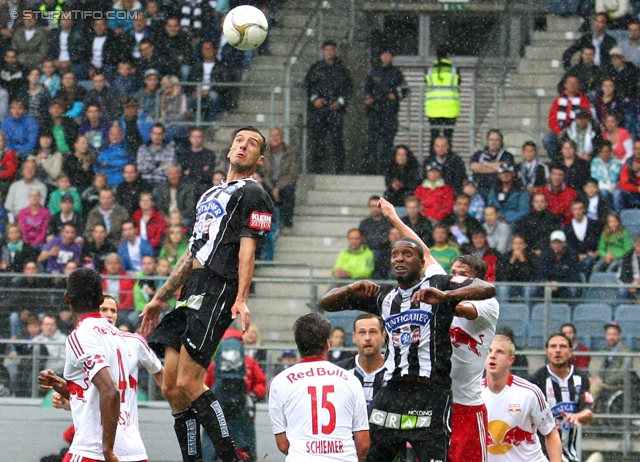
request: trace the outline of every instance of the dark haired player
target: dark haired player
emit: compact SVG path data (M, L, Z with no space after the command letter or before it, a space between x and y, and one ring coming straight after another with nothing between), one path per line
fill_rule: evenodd
M385 379L388 385L378 392L370 406L370 429L372 445L367 458L369 462L391 460L410 442L421 460L446 460L451 424L451 355L452 349L449 332L456 305L463 300L490 298L495 295L495 287L483 281L459 276L446 276L438 264L429 264L425 269L425 249L422 243L404 236L392 246L391 266L398 283L397 287L378 285L370 281L360 281L332 290L321 299L321 307L327 311L354 309L370 312L382 316L389 339ZM389 206L385 200L378 205L385 210Z
M243 332L249 327L250 317L247 301L254 270L254 264L257 241L271 229L273 203L261 186L252 176L264 160L265 138L255 127L243 127L234 134L228 156L230 165L226 180L205 192L197 203L194 230L187 250L177 263L167 281L142 311L142 334L146 336L153 330L167 301L181 285L185 284L175 310L166 315L149 338L149 345L166 361L162 391L171 407L175 420L174 426L184 461L201 461L198 424L202 425L214 444L218 454L224 462L239 460L221 407L215 395L203 383L205 372L225 331L237 316L241 316Z

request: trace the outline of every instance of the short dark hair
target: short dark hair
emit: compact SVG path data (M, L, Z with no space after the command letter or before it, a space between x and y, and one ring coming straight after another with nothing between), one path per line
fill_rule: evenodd
M331 328L331 333L332 335L335 331L339 331L346 335L346 331L342 327L338 326Z
M568 343L570 348L573 348L573 345L571 339L564 333L560 331L551 334L547 339L545 343L545 348L548 348L548 345L551 339L555 337L561 337L566 340L567 340Z
M102 278L98 272L92 269L83 267L76 270L70 274L67 280L67 292L69 304L72 310L77 313L94 312L98 312L103 299L102 292Z
M116 308L118 311L119 307L119 303L117 299L113 296L112 295L105 292L103 295L104 300L108 300L107 299L113 300L116 305ZM104 304L104 301L103 302Z
M368 202L371 202L373 200L378 201L382 198L378 195L373 195L369 197Z
M414 239L407 237L402 237L395 243L402 242L406 242L410 243L412 248L414 248L417 252L420 259L424 259L424 251L421 243L417 241Z
M302 357L318 356L322 354L331 334L331 324L324 318L315 312L301 317L296 320L293 326L294 333L294 337L298 350Z
M485 261L476 254L464 254L466 255L461 255L456 258L452 263L458 262L472 268L475 274L474 278L484 279L486 275L487 269L487 265Z
M583 52L586 48L587 49L591 50L595 52L596 51L595 46L590 43L583 45L582 48Z
M385 330L384 322L380 316L370 313L366 312L362 312L364 313L359 314L354 321L353 325L353 329L355 332L356 328L356 323L361 320L366 319L375 319L379 322L381 331L384 334Z
M535 142L533 141L527 141L523 143L522 147L523 151L525 147L533 147L537 152L537 146Z
M134 229L137 229L138 227L135 222L135 221L131 219L126 219L128 220L124 220L121 225L121 229L125 224L129 224L133 225Z
M591 183L597 185L595 186L599 186L598 182L595 178L591 177L589 177L585 180L585 184L584 185Z
M161 123L154 123L151 128L161 128L164 134L166 131L166 130L165 126Z
M262 134L258 128L251 126L246 126L240 128L233 133L231 139L231 143L233 143L233 141L239 132L244 131L251 131L259 134L262 140L262 143L260 153L263 156L267 148L266 139L263 134Z
M461 198L467 199L467 200L471 201L471 197L467 194L463 192L456 194L455 200L454 202Z
M560 327L560 331L566 327L570 327L573 330L574 334L577 334L577 330L574 324L570 323L565 323Z
M564 167L563 165L554 163L549 168L550 172L552 170L559 170L563 172L564 174Z
M598 152L604 147L606 146L610 148L611 149L613 149L613 146L610 140L601 140L598 147Z

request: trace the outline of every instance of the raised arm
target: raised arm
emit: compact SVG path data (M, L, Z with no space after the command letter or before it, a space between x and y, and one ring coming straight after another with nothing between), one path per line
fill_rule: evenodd
M378 295L381 289L380 286L370 281L362 280L340 287L332 289L328 293L324 295L320 301L320 306L324 311L333 312L353 309L348 300L353 296L372 297Z
M432 304L449 303L453 303L457 304L465 300L485 300L495 296L496 290L493 285L479 279L473 279L469 285L448 291L444 291L431 287L415 292L412 298L413 303L422 302Z

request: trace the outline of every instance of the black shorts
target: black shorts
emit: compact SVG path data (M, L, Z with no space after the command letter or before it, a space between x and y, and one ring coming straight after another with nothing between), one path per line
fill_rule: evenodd
M399 451L405 451L407 442L411 443L420 461L446 461L451 431L451 413L452 399L450 390L437 385L397 380L392 380L377 393L369 407L369 416L371 445L366 462L387 462L393 460Z
M180 299L176 304L176 308L166 315L148 339L149 346L162 358L166 347L170 347L179 352L182 345L194 360L206 369L209 365L221 339L231 323L231 309L236 299L238 287L236 283L223 280L219 278L210 270L203 268L198 268L191 271L183 287Z

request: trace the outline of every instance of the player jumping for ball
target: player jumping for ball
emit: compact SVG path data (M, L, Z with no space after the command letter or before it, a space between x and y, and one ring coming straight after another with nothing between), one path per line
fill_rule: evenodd
M165 357L165 369L162 390L171 407L175 420L174 426L184 461L201 461L198 425L202 425L214 444L220 458L225 462L239 460L221 407L215 395L203 383L205 372L224 333L237 316L241 316L243 332L250 326L250 316L247 301L254 270L255 253L258 240L270 231L273 206L271 199L252 175L264 160L263 154L266 148L265 138L255 127L243 127L234 134L228 156L230 164L226 181L210 189L202 195L196 207L196 218L188 249L180 259L166 282L142 312L142 334L146 336L153 331L148 344L161 356ZM159 315L172 295L184 283L181 296L174 309L158 324Z

